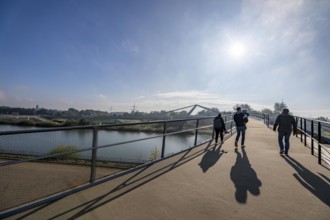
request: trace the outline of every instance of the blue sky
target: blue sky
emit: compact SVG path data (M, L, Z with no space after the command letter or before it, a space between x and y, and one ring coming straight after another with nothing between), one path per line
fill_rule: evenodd
M275 102L284 101L294 114L316 117L321 115L330 117L330 69L330 1L326 0L186 0L112 0L105 1L37 0L0 0L0 104L15 107L33 107L37 104L41 107L53 109L94 109L109 111L130 111L133 104L137 105L139 111L169 110L194 104L199 104L209 107L216 107L222 110L231 110L236 103L249 103L254 109L273 108Z

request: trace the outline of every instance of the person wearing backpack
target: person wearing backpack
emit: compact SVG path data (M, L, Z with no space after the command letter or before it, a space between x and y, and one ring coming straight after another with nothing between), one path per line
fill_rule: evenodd
M223 144L224 143L223 138L223 132L226 132L225 124L223 119L220 113L219 112L218 116L215 117L213 121L215 134L215 142L217 145L218 139L219 134L220 134L221 144Z
M243 119L246 125L247 122L248 123L249 112L248 114L247 110L242 110L242 111L244 115Z

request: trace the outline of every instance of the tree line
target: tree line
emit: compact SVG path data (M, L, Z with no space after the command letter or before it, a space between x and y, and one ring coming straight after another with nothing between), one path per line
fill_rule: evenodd
M36 115L48 118L75 118L94 117L107 116L110 114L109 113L105 111L95 110L82 110L80 111L76 109L72 108L63 111L59 110L40 108L41 109L31 108L17 108L19 107L14 108L6 106L0 106L0 114L5 115L17 115L15 116L22 115Z
M87 120L91 118L95 120L104 120L108 118L114 118L137 119L163 119L163 120L184 118L187 117L188 112L186 111L168 112L163 110L159 111L152 111L148 113L144 112L135 111L118 113L110 113L106 111L94 110L78 110L74 108L70 108L67 110L59 110L40 108L41 109L33 108L14 108L6 106L0 106L0 115L37 115L48 119L61 118L76 120L82 119L84 121L79 124L87 124ZM237 104L233 106L233 111L238 107L245 109L249 112L253 112L258 113L269 115L271 117L275 117L281 113L284 108L288 108L287 104L283 102L275 102L273 110L265 108L260 111L255 110L248 104ZM209 110L205 109L197 112L195 116L214 116L220 110L217 108L210 108ZM315 119L326 121L330 120L326 117L319 117ZM230 111L226 111L228 112L220 111L224 114L229 113L233 113Z

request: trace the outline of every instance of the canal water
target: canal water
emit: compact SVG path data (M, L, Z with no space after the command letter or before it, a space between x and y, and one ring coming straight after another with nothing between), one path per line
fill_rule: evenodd
M7 135L0 136L0 153L13 153L17 154L41 156L42 155L49 155L52 150L59 146L73 146L80 150L92 147L93 137L93 131L90 129L85 129L83 130L69 130L34 133ZM163 139L162 137L152 139L109 147L105 147L97 150L97 158L103 160L136 162L148 160L150 159L150 155L156 150L160 155ZM155 133L133 132L114 131L104 130L98 130L98 146L104 146L121 142L153 137L160 134ZM168 135L165 141L165 155L171 154L190 147L194 145L195 135L192 134ZM6 125L0 125L0 131L7 131L31 129L36 129L36 127L30 127ZM87 150L79 153L79 157L85 159L91 159L91 150ZM203 142L211 138L210 134L204 134L202 135L198 135L197 143Z

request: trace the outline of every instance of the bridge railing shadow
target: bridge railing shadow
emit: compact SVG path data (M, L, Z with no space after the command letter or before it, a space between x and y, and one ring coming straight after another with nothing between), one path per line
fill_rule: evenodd
M209 141L206 146L201 148L199 147L190 149L175 157L160 161L150 165L142 168L133 173L130 173L122 177L120 183L115 186L110 190L102 194L96 196L88 201L81 204L67 204L67 209L63 210L59 213L49 213L47 219L55 219L60 218L71 219L75 219L84 215L100 207L105 205L118 198L136 189L153 180L190 161L203 154L209 150L209 148L213 146L212 141ZM17 219L32 218L35 213L41 212L49 206L54 203L61 202L64 198L59 200L42 206L36 209L25 214Z

